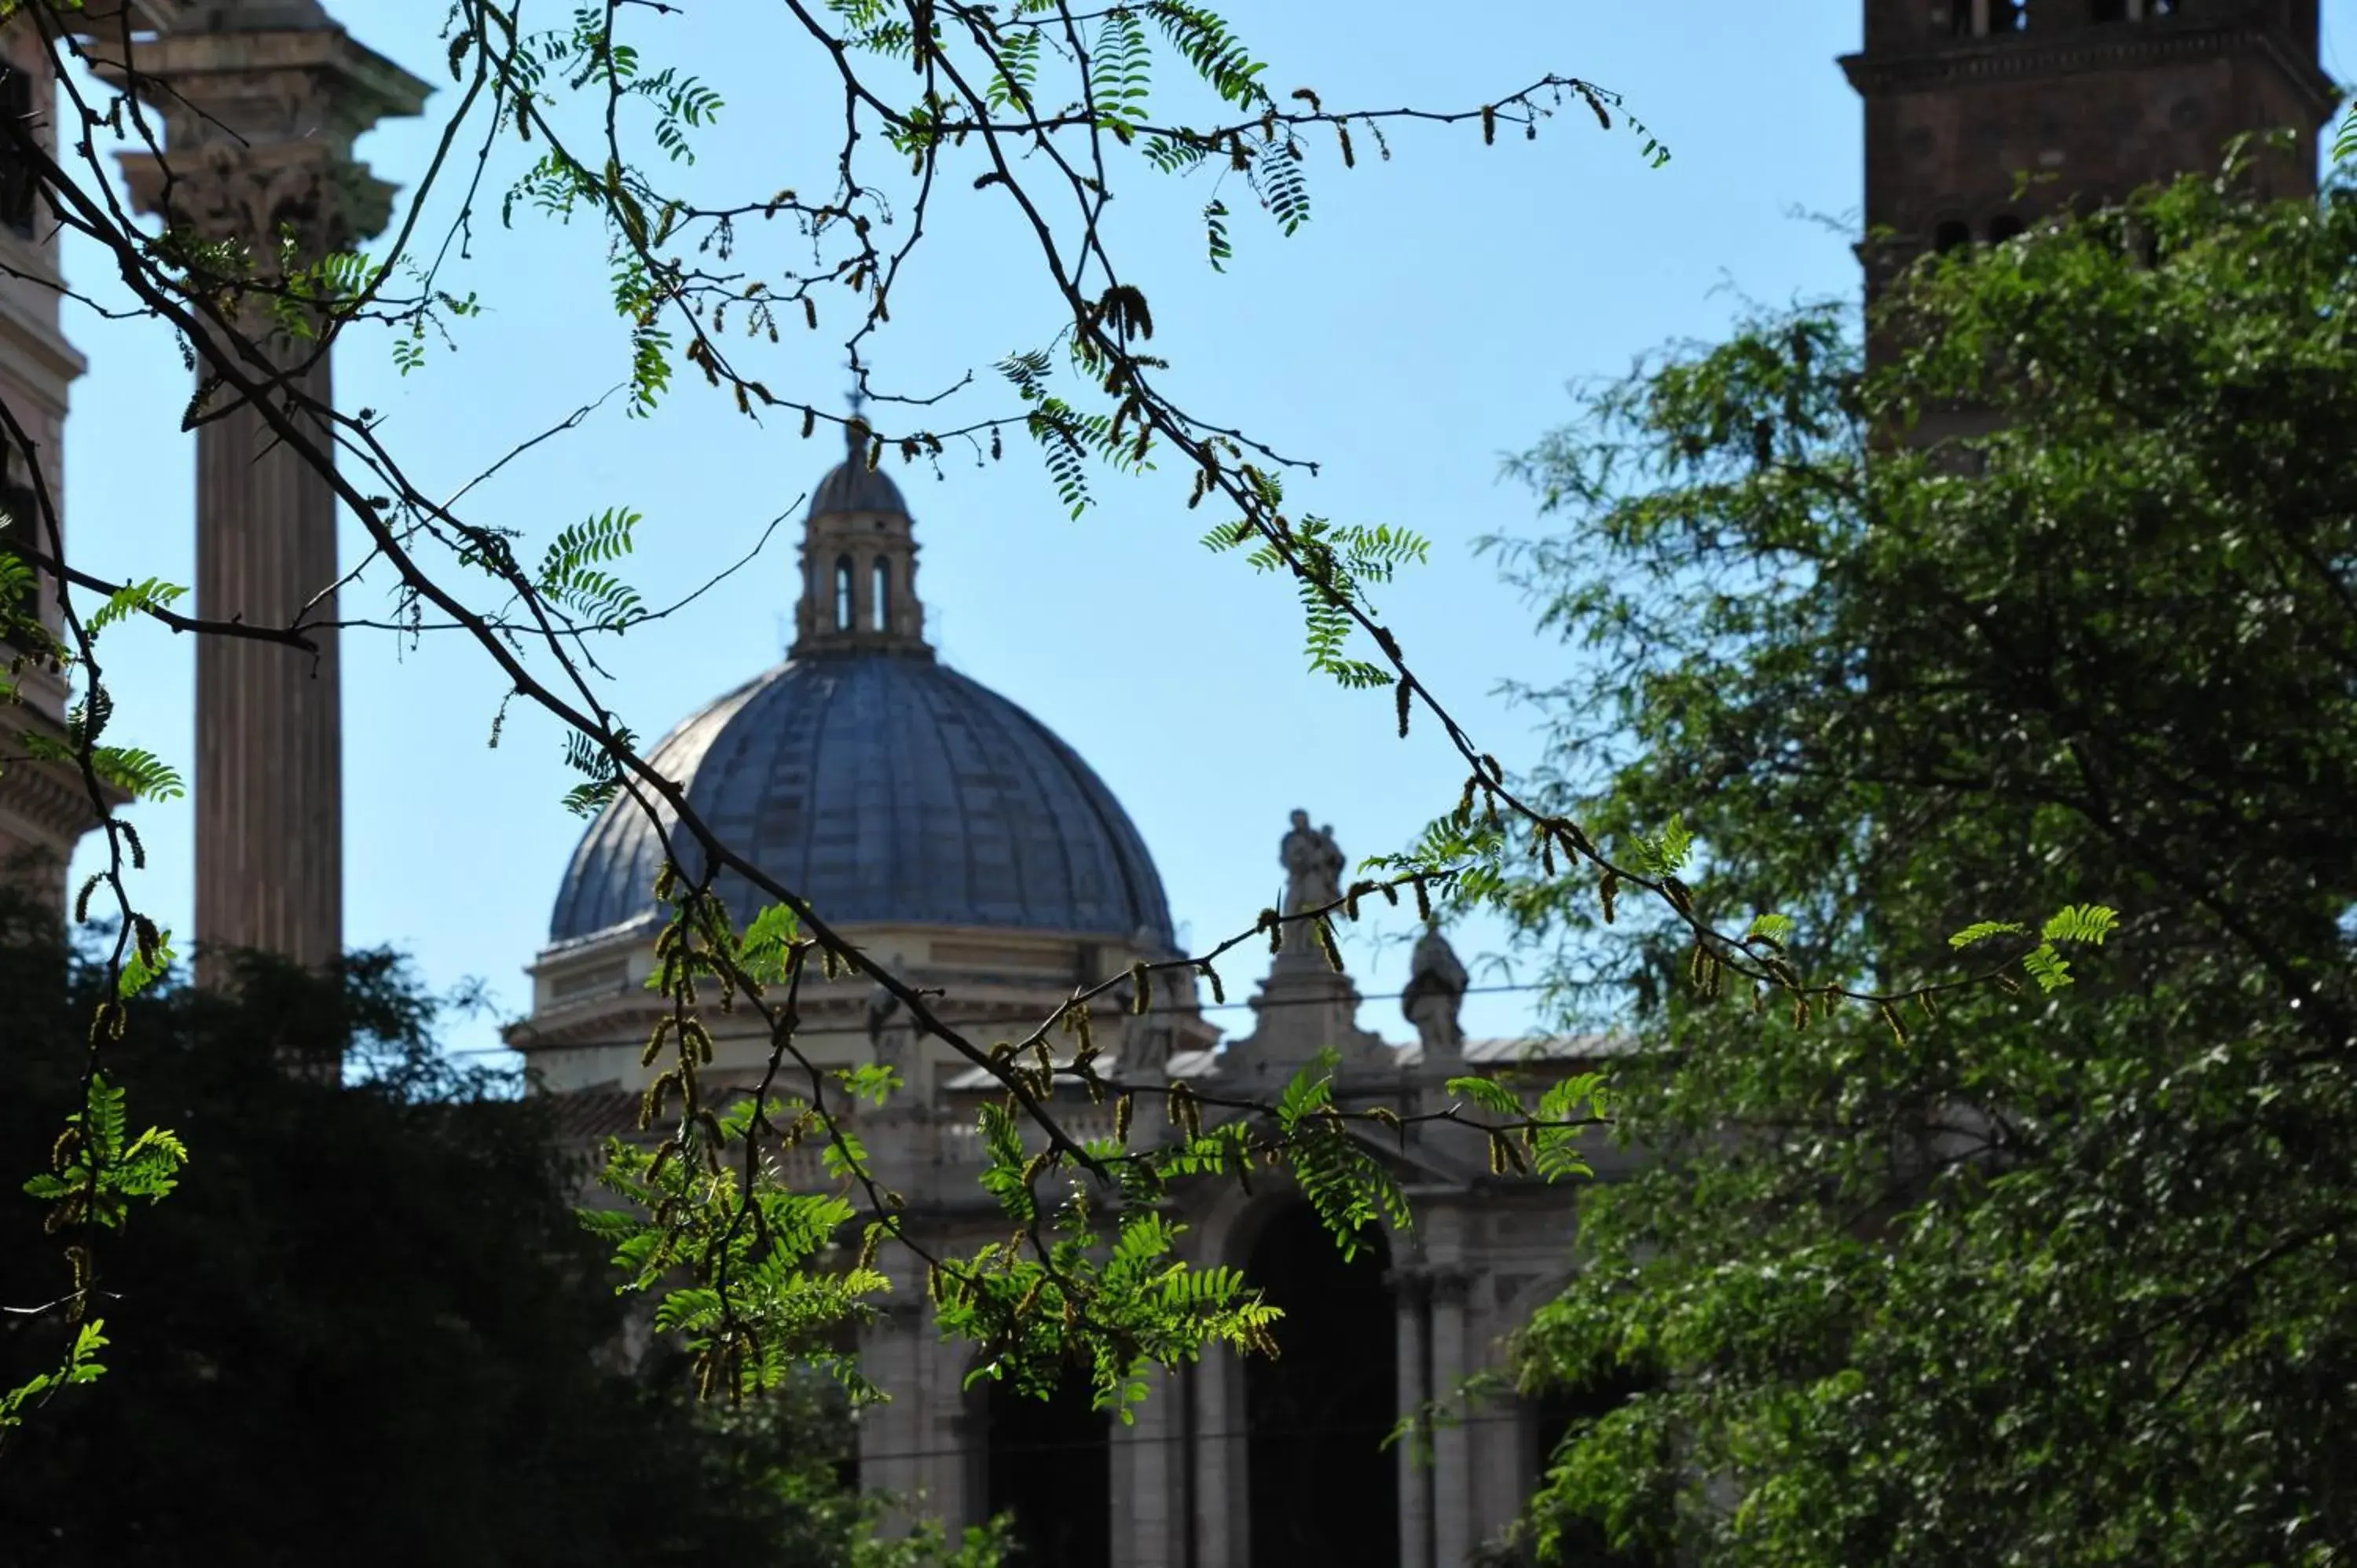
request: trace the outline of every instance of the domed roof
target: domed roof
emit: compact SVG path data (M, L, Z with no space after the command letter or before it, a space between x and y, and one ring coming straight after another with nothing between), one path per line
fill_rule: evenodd
M1173 930L1160 878L1136 831L1106 786L1066 744L1017 705L928 657L883 653L799 659L763 674L679 725L651 755L653 767L684 785L691 805L724 840L804 898L829 924L936 923L1071 932L1125 940L1146 932L1168 949ZM576 849L551 919L553 944L592 936L654 914L652 886L662 860L658 835L640 808L624 797L601 814ZM750 919L767 901L733 873L715 884L739 922Z
M813 520L832 515L867 512L907 517L909 513L900 489L879 465L872 469L868 465L870 427L856 413L844 424L847 448L845 460L828 472L813 493L806 517Z
M808 514L812 518L843 513L869 512L906 516L909 510L899 487L880 467L870 471L861 455L856 453L828 473L814 492Z

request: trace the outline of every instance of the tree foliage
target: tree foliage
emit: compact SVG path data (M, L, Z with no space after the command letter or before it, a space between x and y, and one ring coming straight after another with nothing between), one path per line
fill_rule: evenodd
M118 1061L199 1150L187 1188L141 1221L141 1245L114 1252L90 1321L17 1315L0 1322L12 1363L52 1359L29 1342L90 1333L101 1310L120 1337L108 1377L47 1412L39 1439L18 1447L0 1498L0 1558L18 1565L317 1563L587 1565L742 1560L859 1568L981 1567L996 1559L987 1541L879 1541L877 1503L858 1498L846 1471L852 1432L841 1397L805 1379L782 1382L775 1397L733 1409L698 1408L660 1348L645 1367L629 1362L625 1315L573 1212L579 1175L556 1149L542 1103L518 1098L510 1077L457 1066L432 1041L436 1007L386 955L358 955L337 983L255 966L235 1002L167 983L134 1004ZM81 1092L71 1067L102 965L59 949L38 916L0 942L0 1004L11 1047L0 1058L0 1136L29 1141ZM38 1251L16 1248L0 1269L0 1298L22 1303L46 1275ZM357 1081L342 1088L285 1069L347 1046ZM117 1111L92 1139L126 1141Z
M1509 877L1503 895L1595 1007L1634 997L1639 1055L1615 1089L1622 1134L1663 1159L1583 1198L1584 1273L1532 1326L1523 1371L1533 1387L1649 1380L1561 1448L1531 1526L1542 1551L1587 1521L1626 1548L1710 1565L2329 1563L2357 1560L2357 200L2258 203L2229 175L2144 192L2121 209L1919 265L1874 321L1868 356L1836 307L1760 313L1726 342L1680 349L1600 390L1521 464L1565 527L1503 548L1577 661L1562 684L1526 690L1553 726L1544 798L1617 842L1683 812L1695 907L1770 937L1781 962L1902 991L1965 949L2017 965L2006 988L1925 993L1909 1007L1764 1007L1748 987L1701 984L1685 930L1646 918L1609 928L1556 878Z

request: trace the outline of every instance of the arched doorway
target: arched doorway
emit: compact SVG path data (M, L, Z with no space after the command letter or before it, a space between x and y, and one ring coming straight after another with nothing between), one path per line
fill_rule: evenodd
M1051 1397L1044 1401L1020 1392L1009 1380L994 1380L987 1384L985 1493L988 1515L1011 1514L1019 1550L1012 1568L1113 1568L1109 1417L1093 1407L1089 1376L1069 1369Z
M1280 1355L1250 1360L1244 1380L1251 1568L1398 1568L1398 1455L1383 1445L1397 1418L1396 1318L1382 1235L1373 1231L1348 1262L1308 1205L1298 1203L1274 1216L1252 1250L1246 1273L1286 1315L1275 1330Z

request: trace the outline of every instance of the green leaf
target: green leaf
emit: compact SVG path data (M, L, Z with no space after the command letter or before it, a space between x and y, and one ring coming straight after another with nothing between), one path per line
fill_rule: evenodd
M2050 993L2074 983L2068 962L2063 960L2051 943L2045 943L2024 956L2022 961L2024 969L2035 979L2042 993Z
M2046 922L2041 934L2047 943L2073 942L2100 945L2117 926L2118 913L2109 908L2094 905L2066 906Z
M142 950L135 944L117 980L119 994L125 1000L136 995L167 974L176 957L168 930L162 930L152 954Z
M1490 1078L1479 1076L1463 1076L1447 1080L1446 1090L1450 1096L1466 1101L1501 1116L1518 1118L1523 1115L1523 1107L1518 1096L1510 1089Z
M1950 936L1949 944L1953 949L1963 950L2000 936L2027 934L2027 927L2016 922L1984 921L1974 924Z
M186 595L187 588L151 577L118 589L85 621L85 628L92 637L135 614L167 607Z
M1684 870L1691 855L1694 838L1680 814L1672 814L1658 836L1639 835L1637 841L1639 861L1648 874L1654 876L1674 875Z

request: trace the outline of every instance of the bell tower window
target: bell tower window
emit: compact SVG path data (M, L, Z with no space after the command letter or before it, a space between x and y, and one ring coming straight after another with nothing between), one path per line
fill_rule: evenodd
M2029 0L1950 0L1949 16L1951 32L1959 37L1976 37L2021 33L2029 30ZM2131 5L2137 0L2125 0ZM2100 5L2105 0L2095 0Z
M1959 220L1948 220L1940 223L1935 230L1933 242L1935 252L1945 254L1963 248L1971 242L1970 226Z
M890 630L890 570L888 562L879 555L873 563L871 577L873 628L879 633Z
M834 571L834 628L840 631L853 630L856 627L855 584L854 567L849 556L838 558Z

